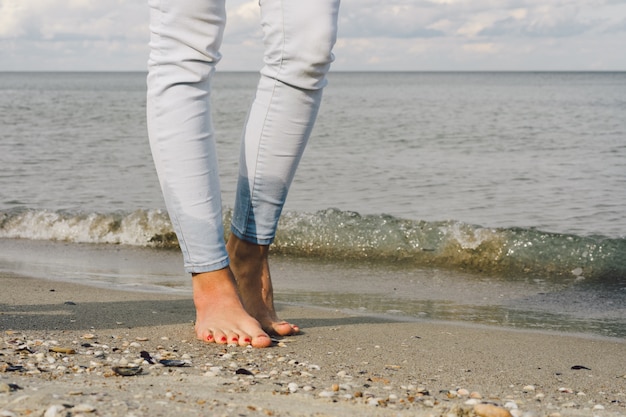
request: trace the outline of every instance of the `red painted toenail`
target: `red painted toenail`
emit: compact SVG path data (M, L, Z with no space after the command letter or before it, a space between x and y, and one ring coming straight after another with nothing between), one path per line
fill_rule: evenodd
M245 338L244 341L246 343L251 343L251 339L247 338Z
M220 342L226 342L227 340L227 338L223 336L220 340L222 341Z
M208 335L207 338L208 341L213 340L213 335Z

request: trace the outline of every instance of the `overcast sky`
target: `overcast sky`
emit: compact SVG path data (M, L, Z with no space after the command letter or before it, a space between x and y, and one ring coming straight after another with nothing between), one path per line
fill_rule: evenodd
M339 39L335 49L335 70L626 70L626 0L342 0ZM145 70L147 57L148 21L147 0L0 0L0 71L47 70ZM261 64L260 32L257 0L228 0L228 23L222 51L224 58L218 67L222 70L257 70Z

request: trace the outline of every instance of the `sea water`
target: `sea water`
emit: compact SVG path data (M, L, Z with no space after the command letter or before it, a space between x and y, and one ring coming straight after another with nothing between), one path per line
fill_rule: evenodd
M304 259L363 277L378 268L393 268L397 277L409 275L423 287L423 276L437 275L443 289L454 280L457 288L488 290L498 282L522 282L532 287L534 303L542 291L552 308L567 309L574 298L580 306L579 317L590 306L625 328L609 334L626 333L626 73L331 73L319 118L289 196L273 250L290 261ZM147 141L145 118L145 73L0 73L0 237L5 255L0 254L0 270L17 270L17 238L33 241L53 241L144 249L168 254L177 246L162 200ZM214 81L213 116L217 135L225 224L229 219L234 198L240 135L257 79L256 73L217 73ZM401 308L390 308L388 288L367 296L382 301L381 311L400 311L418 318L414 307L428 301L440 286L430 286L429 293L404 290L409 296ZM349 294L349 289L326 283L323 289L314 287L289 293L288 299L313 303L334 293ZM101 267L99 274L84 268L96 281L121 283L118 275ZM170 289L177 278L166 274L153 280ZM125 274L125 285L141 282L140 274ZM521 311L532 311L529 299ZM18 257L28 257L29 250L21 250ZM303 301L302 294L316 294Z

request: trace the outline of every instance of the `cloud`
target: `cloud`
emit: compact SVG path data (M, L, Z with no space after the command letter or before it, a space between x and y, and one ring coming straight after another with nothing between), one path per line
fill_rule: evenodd
M626 39L626 1L620 0L487 0L342 0L340 15L340 37L335 50L335 69L361 70L514 69L626 69L626 55L622 52ZM148 6L145 0L0 0L0 70L145 70L148 51ZM227 0L228 18L222 51L224 58L220 64L222 70L258 70L262 60L262 35L259 19L258 0Z
M58 0L3 0L0 6L0 39L15 39L39 41L46 41L88 39L136 39L140 29L144 34L147 29L147 13L146 6L143 0L100 0L96 1L80 0L66 0L62 2Z
M442 36L444 32L430 26L440 20L441 12L432 3L420 1L400 1L386 2L363 0L359 1L343 1L340 23L341 37L378 37L401 38L417 38Z

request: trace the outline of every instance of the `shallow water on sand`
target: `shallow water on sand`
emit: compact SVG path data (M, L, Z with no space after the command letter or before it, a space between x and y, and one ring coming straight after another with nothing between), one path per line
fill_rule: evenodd
M433 268L405 268L366 262L323 262L313 259L278 256L271 259L277 302L337 309L357 315L383 316L402 321L440 320L473 324L502 326L508 328L579 333L595 336L626 337L626 302L621 294L624 290L596 284L591 286L575 278L565 278L560 281L472 274ZM0 272L11 272L29 276L125 290L166 292L191 296L190 280L182 270L179 251L117 245L101 245L6 239L0 239Z

